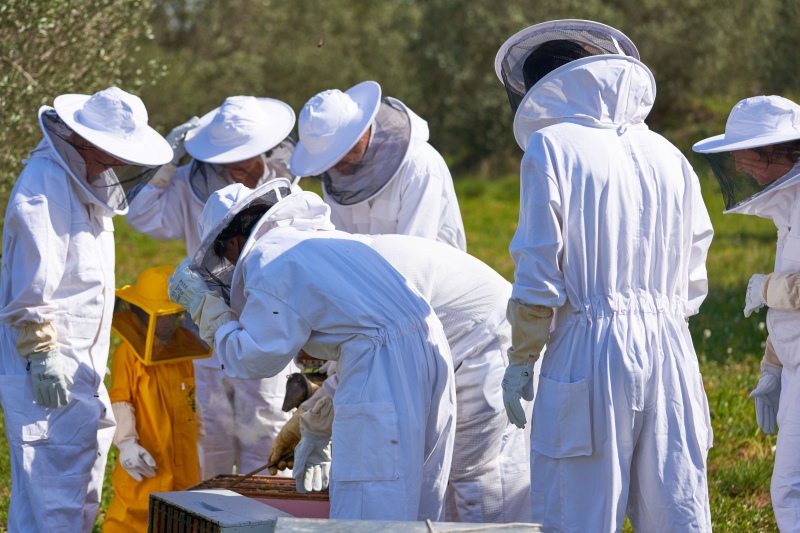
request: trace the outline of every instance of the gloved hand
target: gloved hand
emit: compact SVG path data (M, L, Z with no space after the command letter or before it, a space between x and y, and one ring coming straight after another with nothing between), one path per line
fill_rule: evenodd
M60 352L56 350L54 351L33 353L28 356L29 366L33 389L36 403L44 407L53 408L65 406L69 403L70 395L68 388L73 382L65 373Z
M169 277L168 284L169 299L183 307L191 314L193 320L201 301L205 293L209 292L208 286L201 276L188 267L192 260L187 257L177 266L173 275Z
M306 410L298 408L291 417L285 424L274 439L267 463L269 464L276 463L276 466L269 468L270 474L274 476L280 470L282 471L288 468L292 468L291 464L294 460L284 461L279 461L280 457L294 450L301 439L300 422L300 416Z
M195 116L186 122L172 129L166 137L167 142L169 143L173 150L173 157L171 164L177 166L181 159L186 153L184 142L187 132L199 126L199 118Z
M337 373L337 361L332 359L328 360L319 367L319 373L324 373L329 376L331 376Z
M324 437L309 433L302 432L301 440L295 448L294 457L293 476L297 481L297 491L301 493L324 490L329 484L331 457L331 443L329 437Z
M503 399L507 415L510 421L515 425L521 429L525 427L526 421L526 416L521 404L520 398L530 401L533 400L533 385L532 381L534 361L531 360L526 363L522 364L511 361L506 369L502 383L503 393Z
M744 313L744 317L749 317L753 312L757 312L763 307L767 305L763 290L764 282L767 276L763 274L754 274L750 279L748 283Z
M777 417L781 388L781 369L766 365L761 365L762 372L757 386L750 394L750 398L755 398L756 416L759 428L766 434L774 434L777 423Z
M510 300L507 309L507 317L512 329L512 345L508 351L509 365L506 370L502 384L504 403L509 420L520 429L525 428L526 418L520 401L521 397L529 401L533 399L533 388L532 381L534 364L549 338L549 329L553 314L553 309L539 305L527 305L515 300Z
M157 466L154 459L146 449L139 445L136 439L129 439L122 442L118 445L120 463L129 475L137 481L142 481L142 476L149 478L155 476Z

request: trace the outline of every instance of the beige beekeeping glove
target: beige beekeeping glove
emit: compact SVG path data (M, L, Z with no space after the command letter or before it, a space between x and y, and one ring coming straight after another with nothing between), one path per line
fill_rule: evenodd
M763 283L763 295L768 307L783 310L796 310L800 309L800 273L774 272L766 276Z

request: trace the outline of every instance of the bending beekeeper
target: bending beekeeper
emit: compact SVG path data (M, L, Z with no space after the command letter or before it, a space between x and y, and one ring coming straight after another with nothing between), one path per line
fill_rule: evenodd
M428 300L443 326L451 351L455 373L457 409L453 460L447 494L446 520L482 523L531 522L530 493L529 446L530 429L520 429L507 422L501 391L497 386L501 381L507 363L506 352L510 345L510 327L505 316L506 306L511 294L511 285L487 265L464 252L432 240L402 235L359 236L402 274L415 289ZM333 412L325 407L335 391L337 377L330 377L304 407L299 409L278 435L270 455L270 463L293 450L304 432L328 430ZM532 402L526 402L526 411L529 416Z
M621 32L593 21L565 20L534 25L509 38L498 51L495 64L497 75L505 84L514 114L514 135L525 152L521 165L521 201L519 225L510 247L516 266L512 297L507 306L513 341L502 389L510 420L521 427L527 421L518 401L532 377L532 365L547 342L533 410L531 458L533 521L543 523L545 531L620 531L627 512L635 531L711 531L705 460L713 440L707 403L687 323L707 294L705 259L713 233L695 172L677 149L643 123L655 99L655 83L632 42Z
M373 81L364 81L343 92L337 89L324 91L311 98L303 107L298 120L299 141L291 157L291 171L298 176L318 176L322 181L324 201L331 207L331 220L338 229L353 233L370 234L394 233L412 235L440 241L466 251L465 232L449 169L441 155L428 143L429 133L427 123L396 98L382 97L380 85Z
M772 505L781 532L800 531L800 451L797 430L800 425L800 382L796 376L800 358L800 205L800 105L779 96L758 96L743 100L736 104L729 115L724 133L701 141L694 145L693 150L702 154L710 164L720 184L726 204L725 213L754 215L772 220L779 229L774 272L767 274L754 274L749 281L746 293L744 313L746 317L766 306L769 333L758 386L750 395L755 399L757 422L764 433L773 434L780 424L771 487Z
M12 481L8 526L10 531L91 531L99 506L106 460L115 425L107 391L104 385L114 299L114 245L112 216L127 213L129 198L125 195L152 176L151 168L170 161L173 152L165 139L147 125L148 114L141 99L113 86L93 95L65 94L56 98L53 105L39 108L39 122L45 137L32 152L12 191L6 209L3 235L0 373L0 396L10 454Z
M204 205L212 193L231 183L240 183L251 189L278 177L290 177L289 160L295 142L289 136L295 122L294 111L285 103L276 99L247 96L234 96L226 99L221 106L174 129L168 136L176 151L171 164L165 165L131 205L126 221L135 229L158 240L185 240L188 257L193 255L200 243L197 224ZM205 417L206 432L200 443L205 477L210 478L222 474L231 474L235 465L239 473L251 472L264 464L275 436L290 416L281 410L286 384L284 376L258 380L241 380L230 377L221 370L218 357L195 360L197 396ZM187 165L175 167L186 152L193 158Z
M319 196L309 192L290 194L289 181L277 179L253 191L234 184L211 195L198 224L204 240L190 265L187 258L170 281L170 298L188 308L206 341L212 344L228 374L246 379L278 375L302 346L313 357L338 360L339 386L331 407L335 409L331 436L307 433L295 449L294 474L300 491L323 488L330 481L331 518L412 520L443 518L445 490L452 453L455 403L451 360L443 328L428 304L382 257L351 235L333 229L328 208ZM229 307L205 282L231 278ZM337 456L331 464L331 442Z

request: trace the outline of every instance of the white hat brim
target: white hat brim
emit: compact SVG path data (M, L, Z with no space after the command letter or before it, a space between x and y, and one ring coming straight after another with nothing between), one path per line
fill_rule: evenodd
M52 108L70 129L103 151L119 159L131 164L153 167L165 164L172 160L173 152L168 142L155 130L148 125L144 125L135 137L125 139L106 132L87 127L77 121L76 115L83 107L85 103L91 96L79 94L67 94L56 97L53 108L42 106L39 111L39 115Z
M692 148L696 153L715 153L742 150L783 143L800 139L800 133L795 132L793 133L787 133L759 136L754 137L743 140L734 140L726 139L724 134L714 136L695 143Z
M185 142L186 151L194 158L207 163L222 164L233 163L246 160L268 151L276 146L288 136L295 124L295 114L293 109L287 104L279 100L270 98L255 98L263 112L269 117L270 121L258 134L251 137L247 142L233 146L221 146L211 142L208 127L218 112L219 107L207 113L200 119L198 127L190 131Z
M337 132L333 144L325 151L311 154L300 139L295 147L290 162L291 172L297 176L312 176L317 175L331 168L338 162L354 147L373 121L379 109L381 100L381 87L376 81L363 81L344 92L353 99L362 112L360 120L349 123L341 131Z
M531 34L561 29L588 30L599 31L612 36L625 51L630 52L630 57L640 60L639 52L633 42L622 32L610 26L594 21L578 19L561 19L533 25L518 32L506 40L497 52L494 63L496 75L500 81L504 83L502 72L502 62L511 47L531 36Z

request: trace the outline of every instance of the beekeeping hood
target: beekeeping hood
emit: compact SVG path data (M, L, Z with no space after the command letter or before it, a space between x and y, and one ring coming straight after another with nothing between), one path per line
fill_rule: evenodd
M174 267L168 266L149 268L141 273L133 286L125 286L116 290L116 299L112 323L112 328L133 350L139 359L147 365L210 357L210 348L195 334L192 322L183 308L169 300L167 288L168 278L174 271Z
M506 87L512 111L516 112L522 100L530 88L530 77L526 75L525 63L531 54L545 44L554 41L570 41L579 45L587 55L614 54L628 56L639 60L639 53L632 41L621 32L609 26L593 21L573 19L544 22L531 26L515 34L502 45L495 58L495 68L496 74ZM584 55L571 52L568 59L557 57L544 57L540 58L543 63L556 65L563 64L566 60L575 59ZM553 51L557 55L563 55L565 50Z
M800 106L785 98L778 96L758 96L743 100L735 105L728 118L724 134L714 136L699 142L692 147L694 151L702 154L709 163L719 183L725 202L725 213L753 214L773 219L777 212L771 213L770 206L773 200L779 200L782 195L774 194L800 182L800 164L786 163L787 159L780 156L793 155L796 161L800 153L789 154L796 149L784 143L800 140ZM744 159L741 151L773 146L776 151L772 171L780 177L761 186L753 176L770 164L767 158L757 158ZM771 206L788 213L794 208L790 206ZM737 157L739 162L737 171Z
M61 164L88 195L89 200L114 214L126 214L129 203L147 181L152 178L158 168L172 159L173 152L167 141L147 124L148 118L146 108L139 98L116 87L111 87L93 95L71 94L61 95L54 100L54 107L42 106L39 110L39 122L45 138ZM73 132L110 156L124 163L108 169L95 176L88 176L86 163L81 154L85 149L69 138Z
M382 97L380 86L374 81L365 81L343 92L336 90L324 91L308 101L301 112L298 124L299 142L292 159L292 170L298 175L312 175L321 178L327 197L342 205L352 205L372 199L391 182L406 159L414 139L428 137L427 125L401 102L393 98ZM365 154L344 173L333 168L358 142L368 130L369 140Z
M214 251L214 243L217 238L231 223L237 215L247 208L256 205L265 205L270 209L291 194L291 183L286 178L277 178L254 189L250 189L243 185L237 183L229 185L211 194L198 220L198 231L201 239L201 243L190 264L190 268L202 276L210 289L216 291L229 303L230 289L234 269L234 265L224 258L217 256ZM255 221L248 221L254 225Z
M203 116L198 127L188 133L185 143L187 152L193 157L190 169L189 182L193 195L204 205L212 193L234 182L226 171L226 165L260 156L265 168L256 186L278 177L294 178L289 169L289 163L296 141L289 135L295 124L295 114L291 107L282 101L270 98L258 98L250 96L234 96L226 99L221 106Z

